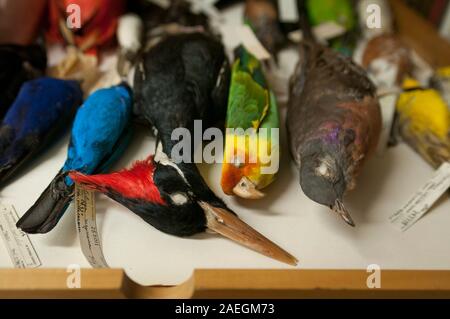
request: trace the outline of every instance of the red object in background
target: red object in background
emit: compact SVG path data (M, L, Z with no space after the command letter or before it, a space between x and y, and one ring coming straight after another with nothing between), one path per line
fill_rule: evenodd
M39 32L40 22L46 6L47 0L6 0L0 1L0 43L11 43L23 45L29 45L34 41Z
M49 9L47 33L47 40L52 43L58 42L63 43L68 42L63 35L61 24L63 24L72 35L76 46L91 53L96 53L97 49L110 44L114 40L117 27L118 19L124 12L125 8L125 0L49 0ZM67 19L73 12L67 12L67 7L72 4L79 5L80 11L81 29L73 28L69 30L67 26Z

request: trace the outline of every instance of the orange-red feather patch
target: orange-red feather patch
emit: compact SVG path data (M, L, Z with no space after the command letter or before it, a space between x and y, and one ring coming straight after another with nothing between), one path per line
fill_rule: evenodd
M85 175L78 172L70 172L69 175L75 182L84 186L89 189L95 190L104 193L111 191L121 194L124 198L139 199L151 202L157 204L166 205L165 201L163 200L157 187L154 183L153 176L155 170L155 166L153 160L153 154L145 160L135 162L130 169L124 169L120 171L108 174L89 175Z

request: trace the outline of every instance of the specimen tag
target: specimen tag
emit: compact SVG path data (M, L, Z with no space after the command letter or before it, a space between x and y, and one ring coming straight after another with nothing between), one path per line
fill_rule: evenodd
M236 26L236 34L240 37L240 41L250 53L251 53L259 60L265 60L270 59L271 55L264 47L257 38L251 28L247 25Z
M93 268L109 268L104 256L100 239L97 228L96 222L95 193L84 189L76 184L75 187L75 211L76 225L79 236L81 248L84 255Z
M408 229L422 217L432 206L447 190L450 186L450 162L446 162L437 170L432 178L399 210L389 218L390 222L397 228L402 231L404 231Z
M331 39L336 37L345 33L346 29L341 25L333 21L328 21L330 22L325 22L320 24L315 27L314 27L313 31L316 37L320 39Z
M345 33L345 28L333 21L328 21L330 22L325 22L313 27L313 31L314 35L319 41L323 41L337 37ZM303 39L303 35L301 30L296 30L289 33L288 36L291 41L298 43Z
M279 18L281 22L297 22L299 19L299 15L298 11L297 0L278 0L278 6Z
M18 216L13 206L12 205L0 204L0 233L4 241L15 268L36 268L42 265L34 247L30 240L28 235L16 227Z

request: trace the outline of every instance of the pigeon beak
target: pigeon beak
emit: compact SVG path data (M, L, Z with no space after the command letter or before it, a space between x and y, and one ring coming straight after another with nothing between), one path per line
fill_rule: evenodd
M242 198L249 199L259 199L264 198L265 194L256 189L256 187L254 183L247 178L247 177L243 176L236 186L233 189L233 193L238 196Z
M235 214L228 210L221 208L215 207L205 202L198 202L204 211L207 219L207 225L208 229L220 234L223 236L264 255L282 262L295 266L299 262L296 258L284 250L255 230L238 218Z
M335 212L349 225L353 227L355 227L355 224L349 213L346 209L341 200L337 199L336 198L335 204L330 208Z

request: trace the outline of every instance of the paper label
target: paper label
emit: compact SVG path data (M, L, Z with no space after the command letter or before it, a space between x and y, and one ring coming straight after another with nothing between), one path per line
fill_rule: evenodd
M446 162L437 170L431 180L426 183L405 205L389 218L390 222L397 228L402 231L409 229L414 224L424 215L441 196L447 191L450 186L450 162Z
M0 233L2 237L15 268L36 268L42 265L38 255L28 235L16 227L16 224L18 220L18 216L13 206L12 205L0 204Z
M313 28L313 32L315 37L321 42L337 37L345 33L346 31L344 27L335 22L331 21L329 22L325 22L318 25ZM296 43L300 42L303 38L302 30L296 30L288 33L288 38L292 41Z
M257 38L251 28L248 25L236 26L236 34L240 37L240 41L248 51L252 54L259 60L266 60L270 59L271 55L264 47Z
M81 248L84 255L93 268L109 268L104 256L100 239L97 228L96 221L95 196L95 192L86 190L75 184L75 214L77 231L78 231Z
M278 0L278 8L279 18L281 22L287 22L287 23L291 22L291 23L299 21L299 15L297 3L297 0Z
M319 39L321 39L325 40L334 38L345 33L347 31L344 27L333 21L328 21L330 22L325 22L320 24L313 28L314 35Z

